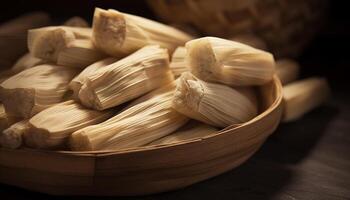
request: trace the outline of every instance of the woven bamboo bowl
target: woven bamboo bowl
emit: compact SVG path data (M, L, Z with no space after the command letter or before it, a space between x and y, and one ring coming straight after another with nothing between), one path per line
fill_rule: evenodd
M240 165L254 154L279 124L282 112L282 87L278 78L274 77L273 81L258 88L260 96L260 114L252 120L237 127L228 127L214 135L207 137L169 145L151 146L121 151L78 152L62 151L46 151L27 149L12 150L6 149L0 149L0 182L39 192L58 195L96 195L100 196L139 195L157 193L181 188L226 172Z

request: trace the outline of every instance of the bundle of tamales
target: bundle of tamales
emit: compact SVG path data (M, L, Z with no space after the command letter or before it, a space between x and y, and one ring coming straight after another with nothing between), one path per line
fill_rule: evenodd
M285 87L284 99L285 103L284 121L294 120L324 101L330 92L325 80L317 78L296 82L300 66L294 61L285 59L274 61L272 54L268 53L262 40L252 35L241 35L229 40L213 37L194 38L188 34L173 27L137 16L124 13L112 9L106 10L96 8L91 28L82 18L73 17L60 26L41 27L29 30L27 40L29 52L18 59L10 70L0 72L1 77L0 92L0 146L7 148L18 148L22 146L44 149L66 149L82 151L99 150L118 150L149 145L167 145L210 136L229 126L239 126L251 120L259 114L259 96L256 88L271 81L277 73Z

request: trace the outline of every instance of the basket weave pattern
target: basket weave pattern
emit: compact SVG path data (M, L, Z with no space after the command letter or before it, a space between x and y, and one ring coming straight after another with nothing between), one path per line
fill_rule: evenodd
M171 23L175 23L191 25L195 27L204 34L230 38L237 34L248 33L252 33L264 39L267 43L271 51L278 57L285 56L296 56L312 38L319 29L324 17L327 6L327 0L227 0L149 0L148 2L157 15L165 21Z

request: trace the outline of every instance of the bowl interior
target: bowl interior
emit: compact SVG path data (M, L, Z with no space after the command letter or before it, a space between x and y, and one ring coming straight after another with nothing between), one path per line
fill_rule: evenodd
M214 137L220 134L224 134L227 130L234 129L239 129L239 128L255 122L256 121L264 117L278 107L282 102L283 95L281 82L277 76L274 76L273 80L261 86L257 86L256 89L258 100L259 113L256 117L245 123L239 125L229 126L219 131L215 134L205 137L206 138ZM122 153L127 153L148 150L158 148L165 148L169 146L172 146L200 140L205 138L196 138L198 139L193 139L170 144L162 145L146 146L142 147L130 148L119 150L114 150L92 151L57 151L55 152L70 154L107 154L111 153L115 154Z
M282 88L279 80L275 77L273 81L257 88L261 99L261 113L251 120L238 126L230 126L210 136L166 145L147 146L138 148L115 151L76 152L70 151L48 151L29 149L24 148L15 150L7 149L0 149L0 169L5 173L0 173L0 182L50 194L69 195L138 195L162 192L184 187L228 171L242 164L254 154L278 125L282 112Z

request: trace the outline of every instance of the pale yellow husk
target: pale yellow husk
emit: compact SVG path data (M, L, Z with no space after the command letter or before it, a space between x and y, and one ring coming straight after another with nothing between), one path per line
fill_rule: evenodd
M58 53L57 62L58 65L65 66L81 68L84 68L93 63L106 57L107 57L107 55L98 50L93 44L91 40L81 39L77 39L67 44L66 48L64 48Z
M114 110L99 111L88 109L77 103L72 100L70 100L51 107L43 111L32 117L29 121L30 128L30 132L25 137L27 145L31 147L38 148L51 149L60 147L64 146L67 139L73 132L82 128L95 124L103 122L109 118L114 114Z
M42 64L44 64L45 60L44 62L42 59L34 57L34 56L29 53L26 53L16 61L16 63L12 66L11 71L12 69L13 73L18 73L26 69Z
M185 61L186 52L186 48L184 47L178 47L174 52L172 55L170 66L170 68L173 73L175 77L179 77L183 72L189 71L189 67L187 65Z
M191 36L170 26L137 16L124 13L112 9L106 10L96 8L95 11L93 21L93 40L95 45L109 55L116 57L124 56L129 54L144 46L151 44L157 44L167 49L171 52L178 46L183 46L188 41L192 39Z
M270 53L236 42L219 38L211 37L204 37L187 42L186 45L187 52L185 60L193 74L204 81L221 83L233 86L238 86L261 85L271 81L275 72L274 70L275 66L274 58Z
M24 135L28 133L30 129L28 122L28 120L22 120L12 125L1 133L0 134L0 145L3 147L7 148L16 149L22 146L23 142L23 139Z
M182 142L189 140L197 139L201 138L215 134L218 130L215 128L209 125L201 123L195 123L193 126L191 123L191 126L182 128L164 137L154 141L147 145L147 146L156 145L164 145Z
M80 39L91 40L92 30L89 28L74 27L64 26L50 26L48 27L40 28L36 29L32 29L28 31L28 48L31 54L36 57L52 62L56 63L60 52L64 49L69 47L69 44L75 40Z
M283 87L284 104L283 121L286 122L295 120L301 117L306 113L315 108L323 103L329 98L330 94L330 89L326 79L317 77L314 77L290 83Z
M79 71L73 68L44 64L23 71L9 78L0 84L0 97L5 107L6 111L9 116L14 116L18 117L29 118L35 114L53 105L62 101L65 94L69 88L68 85L71 80Z
M280 79L282 84L284 85L291 82L296 80L297 79L298 79L300 68L299 64L295 61L291 59L282 59L276 61L276 73L279 78Z
M142 102L140 103L135 103L114 117L102 123L84 128L73 133L70 139L70 146L72 150L117 150L141 146L149 143L159 138L166 136L185 124L188 120L188 118L174 110L171 106L171 101L174 90L174 85L171 84L157 90L141 98L141 100L137 99L136 102Z
M240 87L234 88L219 84L205 82L197 78L187 71L180 76L172 103L174 109L193 119L221 128L231 125L237 125L248 121L257 115L257 101L255 93L253 89L248 87Z
M102 69L107 66L117 61L119 59L110 57L96 62L87 67L81 72L71 81L69 85L71 90L73 90L74 95L74 99L78 101L79 99L78 95L80 90L82 86L85 82L86 77L90 77L89 76L94 74L97 73L98 70Z
M127 105L123 110L125 110L136 105L144 102L148 100L156 97L165 93L172 92L174 92L175 91L178 80L177 78L176 80L169 83L148 93L132 101L128 104Z
M37 65L43 64L46 62L45 61L39 58L35 57L31 54L30 53L26 53L16 61L16 63L12 66L11 70L15 73L17 73L26 69L33 67ZM64 26L77 27L88 27L88 23L83 19L79 17L75 16L67 20L64 24ZM68 45L72 48L72 46L74 47L77 45L72 44ZM75 58L77 57L70 56L70 58ZM63 55L59 56L62 57ZM61 65L60 63L57 64ZM75 52L70 52L73 53Z
M169 68L169 58L167 50L154 45L144 47L136 52L116 62L104 67L103 70L99 70L95 73L86 77L78 95L81 103L88 107L101 110L116 106L138 97L150 91L173 81L173 76Z
M38 65L46 63L41 59L37 58L33 56L29 53L26 53L17 60L11 68L1 71L0 72L0 83L12 76L20 72L29 68L31 68Z

